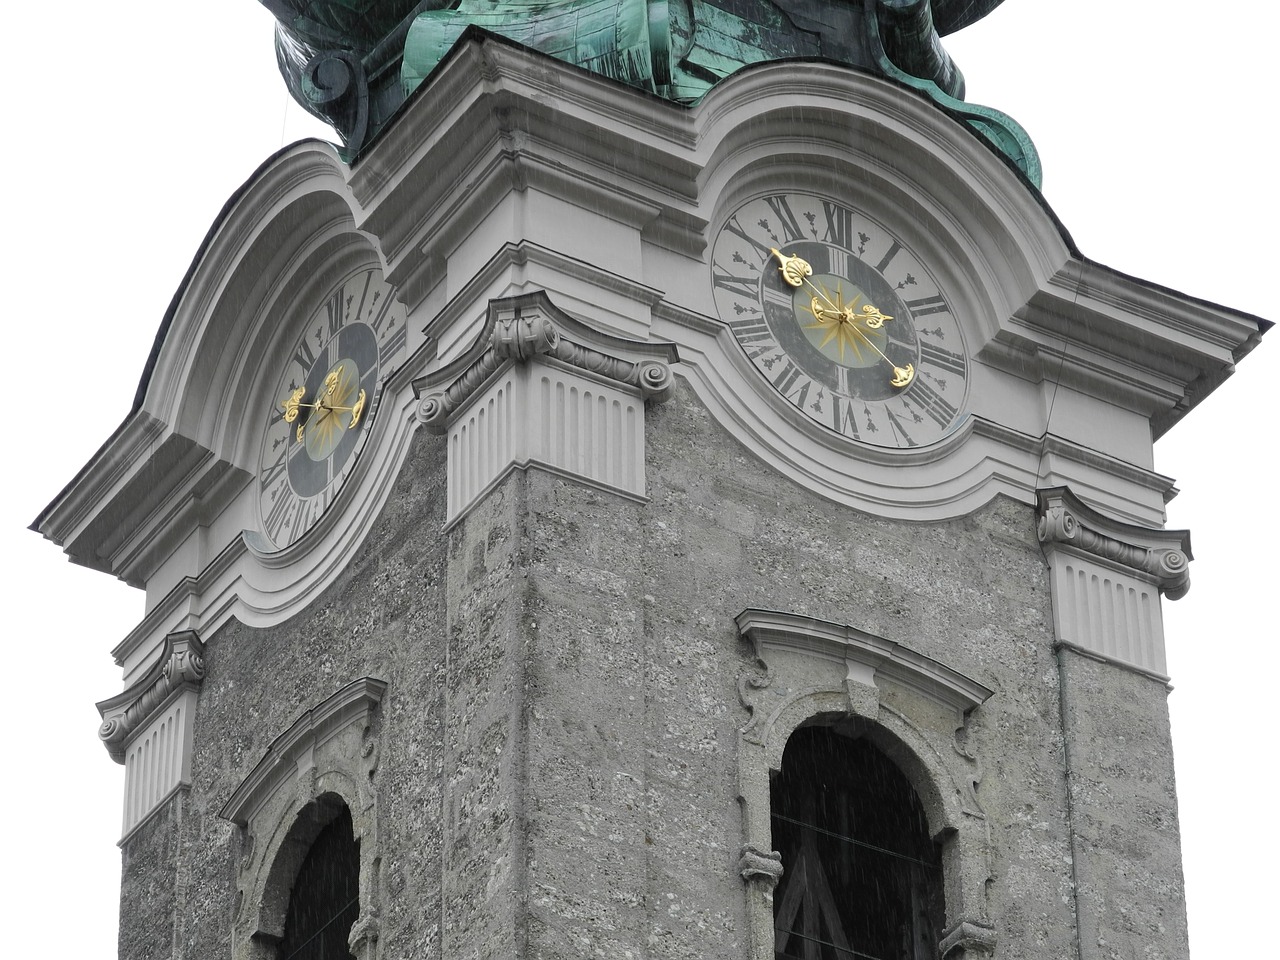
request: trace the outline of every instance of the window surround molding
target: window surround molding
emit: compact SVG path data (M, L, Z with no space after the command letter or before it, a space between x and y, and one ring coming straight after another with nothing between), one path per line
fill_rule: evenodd
M745 838L737 867L746 888L751 960L774 960L773 892L784 869L772 843L770 775L780 769L787 740L801 726L820 721L862 720L865 736L902 770L922 802L931 835L943 845L946 925L939 948L945 960L994 957L996 934L986 900L986 883L992 872L987 820L975 793L982 769L956 737L968 714L993 695L993 691L940 662L901 645L853 627L791 613L749 608L734 618L741 637L751 643L758 667L744 672L738 683L740 700L751 716L738 735L739 794Z
M384 680L366 677L348 684L308 711L271 743L265 754L218 814L239 827L240 851L237 867L237 892L233 915L232 956L235 960L276 960L277 946L283 936L291 889L299 868L319 831L345 806L351 811L353 831L360 850L359 915L350 932L350 949L357 960L374 960L377 946L380 860L377 797L372 783L378 760L376 712L388 685Z

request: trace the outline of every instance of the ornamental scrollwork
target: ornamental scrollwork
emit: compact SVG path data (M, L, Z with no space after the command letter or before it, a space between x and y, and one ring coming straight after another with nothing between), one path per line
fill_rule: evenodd
M1088 555L1138 572L1155 581L1163 593L1174 601L1188 593L1190 552L1187 532L1150 529L1114 521L1093 510L1077 498L1065 486L1039 491L1040 507L1037 526L1038 540L1047 545L1062 544Z
M635 388L646 401L663 402L674 393L675 381L670 363L659 359L627 360L570 339L555 321L541 311L548 306L544 294L523 298L528 304L507 305L500 301L491 302L492 331L479 355L443 388L434 390L420 398L415 418L433 433L445 433L452 414L476 394L495 372L507 362L526 363L537 357L546 357L606 380Z
M133 732L146 724L155 712L163 706L175 691L199 685L205 677L204 645L195 631L178 631L165 637L165 648L159 660L140 680L120 694L97 704L103 720L97 733L114 761L124 763L126 742Z

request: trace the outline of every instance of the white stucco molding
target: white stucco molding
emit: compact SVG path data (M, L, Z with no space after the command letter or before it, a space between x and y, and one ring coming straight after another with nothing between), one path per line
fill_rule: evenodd
M1184 530L1160 530L1117 521L1089 507L1064 486L1038 490L1038 534L1051 570L1056 639L1058 644L1167 682L1163 627L1160 598L1179 599L1190 589L1189 563L1192 558L1189 533Z
M555 319L562 340L632 363L659 360L678 343L680 375L717 422L765 464L831 501L887 517L924 521L964 516L1000 495L1034 505L1038 488L1064 484L1109 515L1151 526L1160 524L1172 482L1152 471L1151 435L1177 419L1256 342L1262 321L1117 274L1081 258L1038 194L966 129L913 90L833 64L810 64L801 84L786 63L741 70L691 108L664 102L525 49L479 39L465 40L353 170L325 143L295 143L266 162L229 202L202 245L157 334L134 407L126 421L32 525L77 561L147 589L147 619L115 649L129 687L157 661L165 635L188 628L209 636L233 617L256 627L279 623L319 596L353 557L388 497L418 424L412 380L462 373L453 366L484 322L486 300L538 288L549 290L566 319ZM971 352L969 401L952 436L916 450L883 450L847 440L800 414L758 373L715 310L705 245L737 203L784 188L841 198L898 227L948 290ZM408 313L409 358L387 383L364 450L330 509L307 535L286 550L270 551L252 536L261 519L254 493L262 418L291 338L288 321L335 273L377 264ZM549 352L503 362L526 379L578 391L575 403L644 400L642 390L612 371ZM569 447L514 456L636 496L641 479L602 476L609 459L583 467ZM499 402L488 380L449 416L461 419Z
M165 636L163 651L154 666L144 675L122 692L96 704L102 719L98 734L114 761L124 763L126 745L131 736L150 721L175 694L186 688L197 689L204 679L204 645L195 631L179 631Z
M372 960L376 956L379 927L378 873L381 860L377 798L373 782L379 755L374 715L387 689L387 682L367 676L350 683L305 713L270 745L265 754L218 814L240 827L241 855L238 859L237 897L233 915L232 956L236 960L273 960L284 926L291 891L298 871L317 834L345 804L350 813L360 858L359 895L360 913L351 930L349 945L356 960Z
M852 724L898 766L920 798L932 836L943 843L947 925L941 950L994 948L996 933L986 901L986 885L993 871L986 819L975 790L983 775L978 759L967 754L955 735L967 716L994 692L944 664L901 645L853 627L795 614L750 608L734 618L741 636L751 643L760 668L739 678L739 696L751 715L738 736L739 794L745 835L736 868L746 887L751 960L774 960L773 891L785 868L772 844L770 774L780 769L787 741L797 728L816 721Z
M487 323L469 350L439 370L413 382L421 397L415 416L429 431L448 434L448 523L455 521L509 470L537 464L561 474L636 497L645 496L644 404L666 400L675 389L671 366L678 358L673 345L632 342L588 327L557 308L543 290L489 302Z
M917 691L956 713L956 726L963 722L963 717L990 697L993 691L939 662L901 645L850 626L788 613L749 608L735 618L740 634L753 642L759 659L767 663L770 649L788 649L815 658L842 662L849 681L875 687L878 677ZM753 724L768 720L753 718Z
M205 676L204 646L198 634L190 630L171 633L164 638L161 653L151 668L124 691L97 704L102 720L98 733L113 760L126 766L122 824L122 842L178 791L189 786L197 691Z

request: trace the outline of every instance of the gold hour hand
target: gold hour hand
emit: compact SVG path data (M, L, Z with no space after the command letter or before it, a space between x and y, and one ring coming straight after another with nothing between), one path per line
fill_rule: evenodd
M354 426L360 416L364 406L366 398L366 392L362 389L357 398L355 404L349 406L325 404L321 405L326 412L352 412L352 421L350 425Z
M883 314L878 308L870 304L864 304L860 313L851 312L851 317L861 322L864 327L871 329L880 329L885 321L892 320L892 316Z
M840 323L844 318L844 312L827 304L830 302L817 296L812 296L810 306L810 310L816 319L830 323Z

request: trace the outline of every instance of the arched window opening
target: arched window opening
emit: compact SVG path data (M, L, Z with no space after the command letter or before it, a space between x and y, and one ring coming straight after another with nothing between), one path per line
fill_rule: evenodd
M279 950L280 960L349 960L353 957L347 945L351 928L359 914L359 845L355 839L350 811L344 804L336 817L320 831L305 857L291 890L284 934Z
M787 742L781 769L771 784L773 846L782 857L784 873L774 893L775 957L790 960L935 960L944 919L940 849L930 838L924 810L909 781L887 756L856 732L815 725L795 731Z

